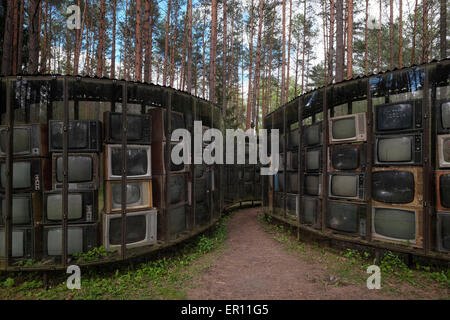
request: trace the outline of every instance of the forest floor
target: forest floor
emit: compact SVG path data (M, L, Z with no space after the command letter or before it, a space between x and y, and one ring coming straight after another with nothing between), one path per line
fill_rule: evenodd
M103 299L305 299L450 299L450 271L431 272L427 267L412 270L406 267L399 258L392 254L385 256L379 265L381 272L381 290L367 290L366 281L370 275L366 273L367 266L373 264L369 257L352 250L340 252L330 248L321 248L315 243L299 242L291 232L282 225L278 225L264 217L261 208L252 208L237 211L219 221L214 229L196 237L191 241L146 262L138 263L105 269L88 269L81 273L81 290L68 290L65 283L67 276L64 272L49 276L48 287L44 288L41 275L32 273L13 275L0 274L0 300L5 299L86 299L90 300Z

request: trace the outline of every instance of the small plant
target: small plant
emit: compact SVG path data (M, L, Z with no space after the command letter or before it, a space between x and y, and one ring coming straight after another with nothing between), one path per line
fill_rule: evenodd
M99 260L103 258L111 255L115 252L106 250L103 246L99 247L95 248L85 253L82 253L74 254L74 258L76 259L77 263L81 262L85 262Z
M8 277L3 283L3 286L7 288L12 287L14 286L15 282L16 281L12 278Z

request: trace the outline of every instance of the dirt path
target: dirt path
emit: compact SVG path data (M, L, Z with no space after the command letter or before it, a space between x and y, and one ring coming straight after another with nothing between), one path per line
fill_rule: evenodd
M394 297L383 295L375 290L368 290L364 281L359 284L347 284L336 286L326 283L330 276L325 266L313 261L305 261L297 255L286 250L282 243L276 241L271 235L264 231L263 226L258 220L257 216L261 209L255 208L238 211L229 222L228 228L229 234L226 246L221 254L212 262L212 266L195 281L195 286L187 291L188 299L345 299L403 299L402 295Z

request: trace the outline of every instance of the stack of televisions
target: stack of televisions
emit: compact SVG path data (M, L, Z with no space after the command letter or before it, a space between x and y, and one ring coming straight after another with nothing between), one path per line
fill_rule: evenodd
M122 217L123 213L122 202L122 197L125 197L125 240L126 248L132 248L150 245L157 243L157 211L153 205L153 162L152 117L148 114L126 114L126 151L123 153L122 142L123 113L106 111L103 115L105 141L104 150L104 213L102 222L103 230L102 234L104 248L109 249L120 249L122 245ZM126 195L122 193L122 163L124 153L125 155Z

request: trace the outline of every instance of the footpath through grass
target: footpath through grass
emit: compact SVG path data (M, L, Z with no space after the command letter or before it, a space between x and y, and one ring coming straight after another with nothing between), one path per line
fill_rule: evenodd
M222 247L227 235L227 223L230 215L221 219L212 230L195 238L195 239L158 259L136 265L121 266L114 270L102 271L100 267L90 270L83 270L81 276L81 290L69 290L65 282L69 275L62 273L52 274L49 280L49 288L45 290L42 274L34 273L28 273L8 274L0 273L0 299L41 299L50 300L57 299L61 300L98 299L186 299L186 290L195 275L201 271L192 263L206 254Z

